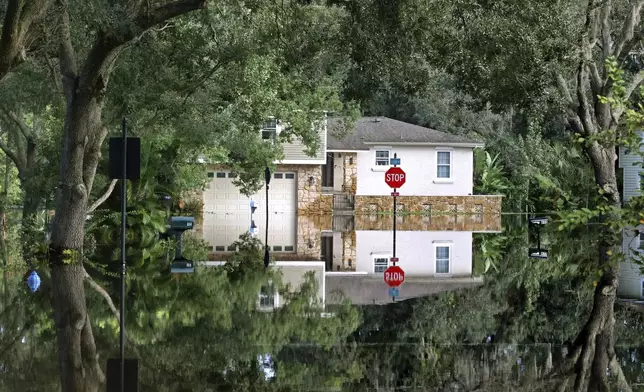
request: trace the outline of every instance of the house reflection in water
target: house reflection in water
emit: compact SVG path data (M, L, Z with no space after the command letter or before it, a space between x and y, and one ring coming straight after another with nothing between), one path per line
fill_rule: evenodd
M294 269L301 271L315 271L317 276L324 267L320 296L329 304L347 298L356 304L382 304L391 302L386 285L383 280L383 272L391 264L390 259L393 255L393 217L389 215L357 215L352 216L281 216L277 219L269 217L269 240L276 267L284 270L284 280L296 286ZM396 255L399 259L398 265L404 269L406 275L398 301L482 284L482 277L473 276L473 233L501 232L501 215L480 215L409 215L396 217ZM229 246L240 234L247 232L249 225L232 215L227 219L222 215L210 220L204 217L203 227L204 239L214 247L209 260L225 260L232 250ZM255 221L263 239L263 218ZM284 243L277 244L278 239Z

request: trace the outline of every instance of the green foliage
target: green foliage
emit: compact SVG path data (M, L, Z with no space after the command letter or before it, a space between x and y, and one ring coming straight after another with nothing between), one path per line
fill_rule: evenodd
M503 194L508 190L510 186L509 182L503 172L503 168L498 160L500 154L495 155L493 159L489 152L479 149L474 150L475 158L474 156L475 166L474 170L475 180L474 191L478 194L488 195Z
M199 267L195 274L180 276L170 275L167 263L162 262L143 272L136 272L131 281L132 298L128 302L128 335L136 345L143 362L142 382L155 379L161 391L173 391L184 387L198 390L208 387L237 388L252 380L267 388L270 382L260 376L257 357L269 353L278 361L276 383L292 384L291 375L282 370L294 366L288 359L280 357L280 353L292 344L317 346L321 356L357 327L358 313L346 305L335 308L333 317L322 317L323 308L317 297L318 288L312 276L308 276L300 287L290 287L282 283L281 273L276 269L265 269L262 262L263 251L258 239L243 235L235 244L237 250L226 265L219 267ZM114 341L118 331L118 326L109 311L99 311L95 317L99 336ZM280 294L280 307L268 312L258 308L260 289L271 281ZM337 369L338 375L344 372Z

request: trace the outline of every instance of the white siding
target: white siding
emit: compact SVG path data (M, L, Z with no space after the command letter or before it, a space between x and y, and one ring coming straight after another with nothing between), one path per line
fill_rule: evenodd
M641 272L640 266L633 261L633 254L640 251L640 242L639 238L635 238L635 232L631 229L625 229L623 233L623 239L622 250L625 256L625 261L621 263L620 268L618 295L622 297L634 299L644 299L642 295L642 280L644 276ZM644 171L639 163L642 159L641 155L634 153L627 154L625 147L619 147L619 167L623 169L623 190L622 199L625 203L633 197L641 195L640 184L640 173L644 173ZM637 228L644 232L644 225Z
M619 281L618 296L633 299L644 299L642 295L642 279L644 279L644 275L642 274L640 265L636 264L633 259L633 254L639 252L644 252L644 249L640 248L641 244L639 238L636 238L633 230L628 229L623 232L623 246L622 246L626 261L621 263ZM644 231L644 226L640 226L638 229Z
M622 197L624 201L628 201L632 197L640 195L640 173L644 171L639 163L641 160L641 155L634 153L626 153L626 149L623 147L619 147L619 167L623 169L623 193ZM644 151L643 147L640 151Z
M425 146L375 146L370 151L357 151L357 195L374 196L391 194L391 190L384 181L384 173L389 167L375 165L375 150L389 150L392 158L395 152L401 160L401 167L407 174L406 184L399 190L401 196L465 196L473 194L473 153L472 148L460 148ZM437 151L451 151L451 167L452 179L446 180L437 178Z
M326 119L318 128L319 144L315 156L310 156L305 153L305 148L300 139L294 137L291 143L287 143L283 144L284 159L276 163L287 164L314 164L316 165L325 164L326 160L326 152L327 134ZM278 125L278 132L280 128Z
M435 275L436 259L435 246L447 246L451 245L450 252L451 259L449 276L470 276L472 272L472 232L468 231L397 231L397 257L401 260L397 264L405 271L406 275L429 276ZM392 231L356 231L356 272L373 273L374 265L373 257L392 257ZM387 289L383 285L383 290Z

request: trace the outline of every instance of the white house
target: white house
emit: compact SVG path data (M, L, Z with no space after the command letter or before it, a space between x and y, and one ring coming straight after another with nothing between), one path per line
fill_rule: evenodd
M634 255L639 254L644 255L644 224L637 227L625 229L622 235L623 239L622 247L625 257L625 261L621 264L619 281L618 296L623 298L644 300L644 274L642 274L640 265L634 262ZM641 158L639 154L628 153L625 148L620 147L619 154L619 167L622 171L623 177L623 183L622 196L623 202L628 202L632 197L641 195L641 185L644 178L644 170L640 164Z
M395 156L401 160L400 167L406 172L406 183L399 190L399 209L410 212L430 211L437 212L478 213L500 213L500 196L473 195L473 148L483 147L482 143L459 136L383 117L364 117L357 120L351 133L343 134L335 119L328 119L327 162L323 169L322 192L345 192L355 198L355 212L370 212L391 211L391 190L384 181L384 174L391 166L391 159Z
M482 147L481 143L438 131L382 117L364 117L357 120L351 130L344 129L344 121L336 118L324 119L319 125L320 139L323 143L315 156L307 156L299 140L284 145L284 159L276 164L269 188L270 214L294 213L298 215L329 214L342 210L357 213L391 211L391 191L384 181L384 175L395 153L401 160L401 167L406 171L407 181L400 190L399 209L407 212L500 213L501 195L473 195L473 148ZM204 213L247 214L250 200L256 200L260 207L258 214L263 214L262 208L265 204L265 194L263 189L250 197L242 195L233 183L235 176L225 165L209 165L208 174L211 179L209 186L203 193ZM281 131L279 122L270 122L261 132L262 139L271 140Z

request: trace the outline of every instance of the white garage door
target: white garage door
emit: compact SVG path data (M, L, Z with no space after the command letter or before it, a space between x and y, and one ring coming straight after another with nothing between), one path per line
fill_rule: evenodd
M264 241L266 216L265 187L256 194L248 197L241 194L232 182L234 175L229 172L220 171L209 174L212 178L209 188L204 191L204 239L218 252L234 250L230 245L243 233L249 231L251 218L250 211L250 201L255 200L258 206L253 217L260 239ZM288 172L275 172L269 186L269 244L274 252L294 252L296 248L297 210L296 173Z

